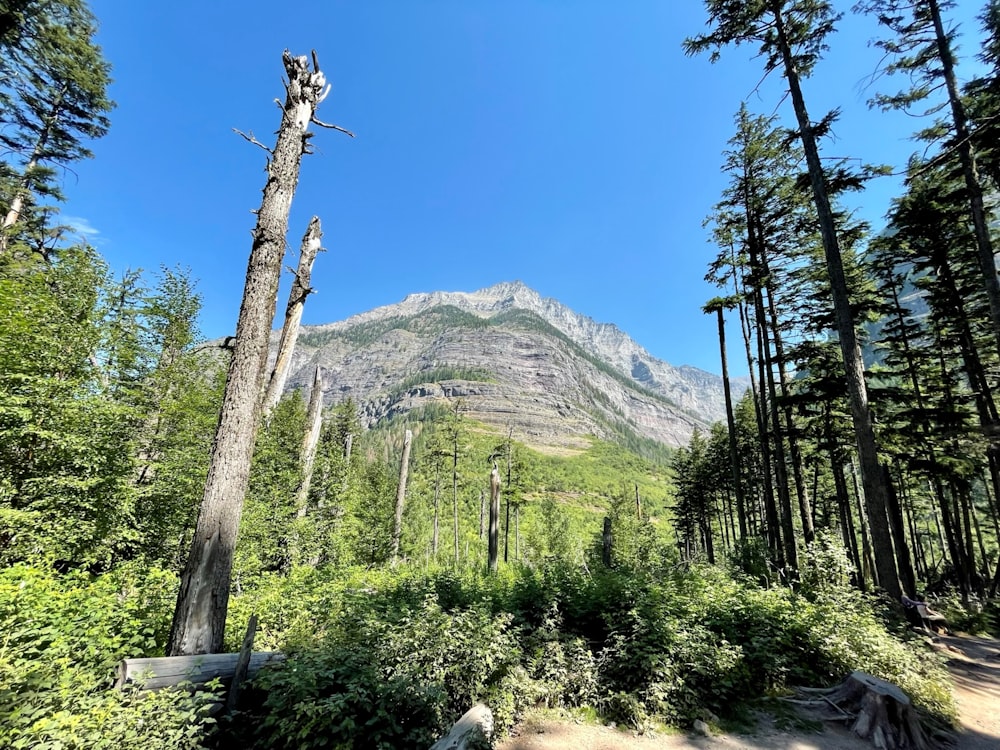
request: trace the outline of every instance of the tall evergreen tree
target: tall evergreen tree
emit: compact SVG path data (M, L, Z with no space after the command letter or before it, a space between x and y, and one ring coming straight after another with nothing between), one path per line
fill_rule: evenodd
M897 599L901 593L886 513L887 493L879 460L862 359L838 234L825 173L820 158L817 138L824 128L810 119L801 85L802 78L810 75L826 46L826 38L834 28L837 16L826 0L759 0L749 3L742 0L704 0L712 29L709 33L684 41L688 54L709 50L717 57L722 46L747 43L758 44L767 72L780 71L786 80L798 127L797 135L804 151L831 288L836 330L839 338L848 385L866 502L868 509L880 586Z
M61 199L57 170L91 155L87 141L104 136L110 124L107 115L114 105L107 96L111 67L93 40L98 23L83 0L16 2L0 16L0 72L4 81L0 86L0 146L13 158L5 164L5 180L0 183L0 257L7 254L16 240L45 251L44 236L46 207L41 202L47 198Z

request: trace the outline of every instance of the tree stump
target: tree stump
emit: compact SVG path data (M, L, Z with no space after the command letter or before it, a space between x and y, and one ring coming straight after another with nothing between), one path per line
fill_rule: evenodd
M828 689L799 688L797 692L808 699L791 701L818 711L824 719L838 719L846 721L856 735L871 742L879 750L931 750L935 745L928 737L909 698L898 686L860 671L855 671L840 684Z

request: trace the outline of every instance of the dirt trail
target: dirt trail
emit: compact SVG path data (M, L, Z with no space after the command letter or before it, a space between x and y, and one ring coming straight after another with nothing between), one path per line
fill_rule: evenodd
M718 734L708 737L680 734L675 735L641 736L609 728L539 717L529 717L518 729L518 734L498 745L497 750L871 750L872 745L858 738L845 728L827 722L822 732L777 729L772 719L764 717L753 734ZM1000 746L1000 641L963 635L939 637L937 645L948 657L948 667L953 677L961 727L953 746L957 750L997 750Z
M948 667L955 684L955 697L958 708L961 731L956 744L957 750L997 750L1000 746L1000 640L963 635L942 637L937 640L949 658Z

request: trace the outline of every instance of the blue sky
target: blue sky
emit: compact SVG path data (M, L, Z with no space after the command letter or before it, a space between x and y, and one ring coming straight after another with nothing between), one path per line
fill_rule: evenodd
M681 41L705 28L706 15L697 0L603 2L584 0L482 0L245 2L92 0L104 51L114 68L112 128L93 148L97 158L77 166L67 179L65 212L117 269L189 266L204 300L201 328L206 338L232 333L238 312L254 216L263 183L264 153L231 132L236 127L271 145L280 118L274 99L283 97L281 51L304 54L314 47L333 89L317 116L356 132L357 138L322 130L312 139L317 153L305 158L291 216L287 265L295 265L299 240L312 214L323 219L325 252L317 261L304 322L327 323L424 291L470 291L515 278L599 321L615 323L661 359L719 371L715 323L699 309L717 291L701 280L715 252L701 224L727 183L719 168L741 99L755 112L792 118L777 78L760 84L761 66L748 49L729 49L719 63L683 56ZM912 151L913 118L868 111L865 84L880 57L866 42L879 31L870 19L849 16L844 19L827 58L804 88L814 120L836 105L844 112L824 153L901 166ZM951 16L963 25L963 77L973 75L978 3L964 3ZM877 226L899 181L884 178L857 201L857 210ZM735 371L743 370L734 348L729 355ZM277 305L283 310L287 275Z

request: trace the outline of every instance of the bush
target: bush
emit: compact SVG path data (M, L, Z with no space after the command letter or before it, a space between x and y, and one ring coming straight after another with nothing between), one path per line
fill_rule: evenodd
M62 576L23 564L0 570L0 728L0 746L14 748L198 748L212 720L207 713L207 704L216 697L210 692L193 695L185 691L113 691L116 667L120 659L161 654L176 589L176 577L162 571L127 568L98 577L79 572Z
M292 655L283 667L265 672L255 681L266 693L245 724L259 728L253 738L236 739L237 746L278 747L424 747L478 700L489 704L502 731L527 707L597 706L606 718L642 729L656 722L687 724L706 709L729 716L743 703L794 685L832 685L857 668L900 685L920 707L946 720L955 715L946 678L937 658L897 639L877 616L873 602L830 579L817 576L811 585L816 601L787 589L766 589L713 567L674 568L659 576L620 570L594 572L556 563L536 569L512 568L490 577L474 571L427 570L304 572L267 580L234 603L234 612L258 611L265 626L272 611L286 627L283 648ZM279 645L282 633L269 629L268 639Z

